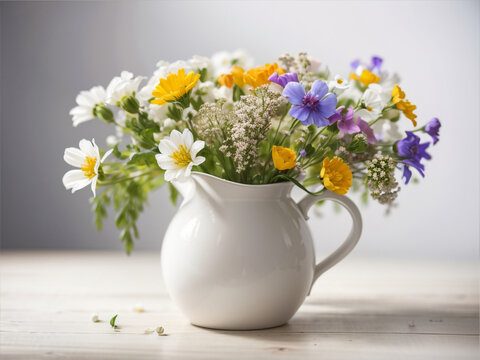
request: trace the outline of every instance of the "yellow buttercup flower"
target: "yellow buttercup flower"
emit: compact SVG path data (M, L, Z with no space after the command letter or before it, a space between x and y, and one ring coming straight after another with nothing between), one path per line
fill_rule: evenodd
M164 105L165 104L179 99L190 91L195 86L197 82L200 77L200 74L195 74L194 72L190 72L185 77L185 72L183 68L179 69L177 74L171 73L165 78L167 79L161 78L159 83L156 87L152 94L156 99L151 101L152 104Z
M268 63L263 66L253 68L247 71L244 75L244 82L254 88L270 83L268 79L275 71L280 75L284 74L285 70L279 67L277 63L269 64Z
M323 162L321 171L319 176L322 178L324 186L329 190L341 195L343 195L347 193L352 184L352 173L349 167L341 158L335 157L331 160L327 156Z
M411 120L415 128L417 125L416 119L417 115L412 112L416 109L416 105L412 104L411 104L409 100L405 100L407 101L401 101L397 103L396 104L397 109L401 111L407 118Z
M234 83L234 79L232 74L221 74L218 78L217 80L220 86L225 86L229 88L233 87Z
M359 81L366 86L368 86L373 83L377 83L380 81L380 77L379 77L368 70L364 69L361 74L360 76L352 72L350 76L351 79Z
M244 70L242 67L235 65L232 68L231 73L233 77L234 82L237 86L242 87L245 85L244 76L245 71Z
M296 154L294 150L280 146L273 146L272 151L272 156L275 168L279 170L287 170L293 168L296 164Z
M392 100L393 104L395 104L397 109L401 111L407 118L411 120L415 128L417 125L416 119L417 115L412 112L416 109L415 105L411 104L409 100L405 100L405 94L398 85L395 85L392 91Z
M393 89L392 92L392 102L395 104L405 99L405 94L397 84L396 84Z

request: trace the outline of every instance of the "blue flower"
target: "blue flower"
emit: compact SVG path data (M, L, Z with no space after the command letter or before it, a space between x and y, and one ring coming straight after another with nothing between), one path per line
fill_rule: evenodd
M313 84L311 89L307 94L302 84L295 82L290 82L284 87L283 94L292 104L289 114L294 118L298 119L305 125L309 125L314 124L318 127L329 125L329 117L333 115L336 111L337 99L334 94L328 94L328 86L324 81L316 80Z
M438 118L433 118L433 119L429 121L425 127L425 132L427 133L432 137L434 146L439 140L439 130L441 126L441 124Z
M407 137L401 140L397 144L398 154L403 158L402 161L405 165L404 170L403 177L405 177L405 184L408 184L412 174L408 166L413 166L424 178L424 174L423 172L425 168L423 164L421 164L421 160L426 159L428 160L432 158L426 151L430 144L429 142L424 143L420 143L420 138L411 132L406 131Z

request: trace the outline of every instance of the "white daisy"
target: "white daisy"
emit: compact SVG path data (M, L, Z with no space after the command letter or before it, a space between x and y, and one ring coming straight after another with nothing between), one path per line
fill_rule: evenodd
M86 121L94 119L96 117L93 112L96 105L105 103L106 98L106 94L105 89L101 86L96 86L87 91L82 91L77 95L76 100L77 106L71 109L69 114L72 116L73 124L75 127L79 124Z
M348 89L351 85L348 80L347 80L343 77L342 76L337 74L336 76L335 74L334 80L329 81L328 86L331 92L332 91L336 89L342 91Z
M156 157L157 162L160 168L166 170L164 177L167 182L176 179L181 179L190 176L191 170L194 165L199 165L205 161L205 158L201 156L197 156L198 152L203 149L205 145L204 141L198 140L194 142L194 138L190 130L186 129L181 133L177 130L173 130L170 134L170 136L161 140L158 147L160 152Z
M117 106L124 96L132 95L134 92L136 93L141 82L145 77L138 76L135 78L133 78L133 74L127 71L122 71L121 75L113 78L109 84L106 90L106 103Z
M108 150L100 161L99 147L95 143L93 138L91 142L83 138L79 144L79 148L73 148L73 147L65 149L64 160L69 164L80 169L70 170L64 175L62 181L67 190L71 189L73 193L78 190L83 188L90 184L94 197L97 194L95 193L98 176L98 170L101 163L109 156L113 149Z

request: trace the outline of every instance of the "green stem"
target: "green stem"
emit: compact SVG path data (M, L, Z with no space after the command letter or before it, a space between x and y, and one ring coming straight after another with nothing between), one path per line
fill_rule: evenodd
M156 173L159 174L163 173L162 172L161 170L152 170L150 171L138 174L136 174L132 176L119 179L115 180L107 181L98 181L98 185L102 186L106 186L115 184L130 180L143 176Z

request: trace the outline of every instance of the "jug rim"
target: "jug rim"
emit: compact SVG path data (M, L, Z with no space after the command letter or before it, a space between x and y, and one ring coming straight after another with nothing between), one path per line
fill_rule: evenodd
M206 173L196 171L192 171L191 174L193 176L198 176L198 175L213 179L217 181L236 186L246 188L261 188L266 189L275 188L289 188L293 187L293 183L289 181L285 181L276 183L268 184L248 184L240 183L228 180Z

